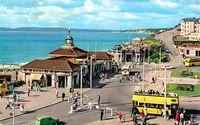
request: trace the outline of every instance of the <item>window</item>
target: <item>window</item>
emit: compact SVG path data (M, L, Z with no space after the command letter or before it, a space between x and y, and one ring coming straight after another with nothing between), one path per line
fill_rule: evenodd
M139 103L139 106L144 107L146 105L143 103Z
M189 55L189 50L188 51L187 49L186 54Z
M200 56L200 51L196 51L196 56Z
M176 99L173 99L170 101L175 102L176 102Z
M138 105L138 102L136 101L132 101L133 105L136 106Z

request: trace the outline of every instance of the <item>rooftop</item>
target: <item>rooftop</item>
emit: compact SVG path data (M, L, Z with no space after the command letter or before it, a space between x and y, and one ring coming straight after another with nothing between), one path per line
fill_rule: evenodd
M81 49L77 47L67 46L69 47L65 46L67 47L63 47L58 49L54 51L49 53L51 57L52 56L53 57L60 56L75 57L77 57L87 55L87 51Z
M199 21L200 19L200 18L194 18L196 17L192 18L183 18L182 21Z
M24 69L34 69L49 70L54 70L59 71L70 72L80 70L80 66L77 65L65 60L33 60L33 61L29 63L22 66L21 68Z
M94 56L95 59L112 59L112 56L105 52L88 52L90 56Z

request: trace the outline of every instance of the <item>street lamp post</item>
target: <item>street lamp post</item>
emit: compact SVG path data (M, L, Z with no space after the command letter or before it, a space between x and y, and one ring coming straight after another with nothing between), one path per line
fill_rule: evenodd
M150 44L148 47L148 64L150 64Z
M161 56L162 52L161 54L162 50L162 48L160 46L160 63L159 61L160 65L160 71L161 69L161 62L162 64Z
M90 88L92 88L92 81L93 83L92 78L92 71L93 73L92 66L92 56L90 56Z
M180 65L180 60L181 56L179 52L179 67Z
M15 101L13 97L13 115L12 113L13 119L13 125L15 125ZM14 94L14 88L13 90L13 96Z
M167 90L166 83L166 65L164 70L165 70L164 84L164 119L167 119L167 112L166 114L167 110L167 99L166 98L167 92L166 88Z
M82 81L82 74L83 76L82 71L82 64L81 66L81 74L80 87L80 106L84 105L83 104L83 91L82 88L83 90Z
M145 63L144 65L145 55L145 54L144 52L143 59L143 80L142 87L142 91L144 91L144 70L145 66L144 68Z

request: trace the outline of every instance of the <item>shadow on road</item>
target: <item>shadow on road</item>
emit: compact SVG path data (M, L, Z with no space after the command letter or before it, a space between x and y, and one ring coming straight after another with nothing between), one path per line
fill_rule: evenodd
M186 113L189 114L200 115L200 110L190 109L186 109Z
M26 94L26 92L17 90L13 92L17 93L15 94Z

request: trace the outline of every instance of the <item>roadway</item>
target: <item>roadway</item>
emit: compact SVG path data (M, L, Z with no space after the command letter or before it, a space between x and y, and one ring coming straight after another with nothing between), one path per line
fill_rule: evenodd
M62 121L67 124L74 125L81 124L85 124L90 122L99 120L100 112L97 110L91 110L79 112L71 114L67 113L70 109L70 104L66 101L38 110L34 112L27 113L23 115L19 116L15 118L15 125L33 125L35 120L38 116L47 115L59 118ZM124 83L119 83L119 78L114 78L113 81L107 84L101 88L92 89L85 93L87 95L91 98L93 99L93 101L97 102L97 96L101 94L102 106L105 107L110 107L114 109L114 110L118 112L120 111L125 112L130 111L131 99L132 94L134 88L137 83L128 82ZM8 119L8 120L1 121L0 123L4 125L8 125L12 124L12 119Z

